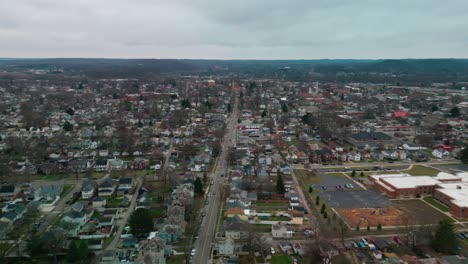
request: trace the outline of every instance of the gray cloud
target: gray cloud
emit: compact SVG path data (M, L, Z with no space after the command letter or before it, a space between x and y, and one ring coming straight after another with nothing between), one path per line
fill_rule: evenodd
M108 57L139 58L202 58L225 59L301 59L324 58L379 58L468 57L468 41L466 25L468 18L468 1L462 0L395 0L391 1L359 0L254 0L221 1L217 0L86 0L16 0L3 3L0 12L0 57Z

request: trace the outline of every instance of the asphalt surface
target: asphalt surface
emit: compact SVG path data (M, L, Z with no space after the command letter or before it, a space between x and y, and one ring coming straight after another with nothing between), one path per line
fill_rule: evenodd
M200 211L205 211L206 215L203 218L200 227L199 236L194 243L195 254L192 258L192 263L201 264L205 264L210 263L213 244L216 229L216 225L221 203L219 196L225 177L220 177L221 173L226 175L228 167L227 160L226 160L228 149L235 145L236 129L238 114L238 95L235 94L236 98L232 113L227 121L227 131L222 142L222 149L216 165L211 176L213 183L210 188L209 194L211 194L208 199L207 197L208 205L204 205L204 208ZM216 194L212 195L214 191Z
M323 190L322 187L324 187L328 189L335 189L337 185L342 185L351 184L355 187L353 188L357 188L361 189L354 181L350 179L343 176L344 177L338 177L329 175L322 169L316 170L318 175L321 179L320 184L315 185Z
M330 207L337 208L368 208L385 207L391 205L390 200L386 197L372 190L367 190L347 191L338 190L325 192L320 193L321 199L327 203Z

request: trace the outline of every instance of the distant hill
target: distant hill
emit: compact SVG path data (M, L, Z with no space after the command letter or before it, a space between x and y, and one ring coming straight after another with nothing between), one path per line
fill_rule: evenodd
M0 70L13 71L20 71L28 69L54 69L59 68L64 69L66 74L78 74L87 76L91 78L144 78L167 74L198 74L202 75L236 73L245 75L249 77L257 77L262 78L271 77L295 80L305 80L309 78L312 71L320 74L326 80L341 80L345 81L352 80L387 81L384 77L369 76L370 73L385 73L402 76L415 82L424 80L435 81L468 81L468 59L402 59L362 60L344 59L330 60L326 59L320 60L198 60L176 59L85 59L70 58L44 59L24 59L2 58L0 62Z

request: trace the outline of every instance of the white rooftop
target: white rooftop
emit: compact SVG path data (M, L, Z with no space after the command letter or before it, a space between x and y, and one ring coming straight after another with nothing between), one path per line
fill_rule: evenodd
M379 180L383 178L391 178L396 177L394 178L408 177L412 177L411 175L407 174L382 174L378 175L370 175L370 177L375 178L373 179Z
M425 176L418 176L410 177L404 176L402 177L387 177L389 178L384 177L384 180L388 183L397 188L402 189L407 189L414 188L420 186L433 186L440 183L441 182L433 178L435 177Z
M436 177L434 177L435 179L440 180L453 180L455 181L460 180L460 177L457 176L449 173L443 172L439 172Z
M438 185L438 191L444 194L452 199L452 203L458 206L463 207L468 207L468 183L466 182L461 182L457 183L443 183Z

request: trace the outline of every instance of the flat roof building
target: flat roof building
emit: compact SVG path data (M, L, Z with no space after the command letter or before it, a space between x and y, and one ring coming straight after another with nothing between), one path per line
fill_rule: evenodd
M457 175L441 172L436 177L424 176L413 176L406 174L369 175L369 180L382 192L392 198L412 198L424 195L433 195L435 199L436 199L448 206L451 214L459 218L468 218L468 173L458 173Z

